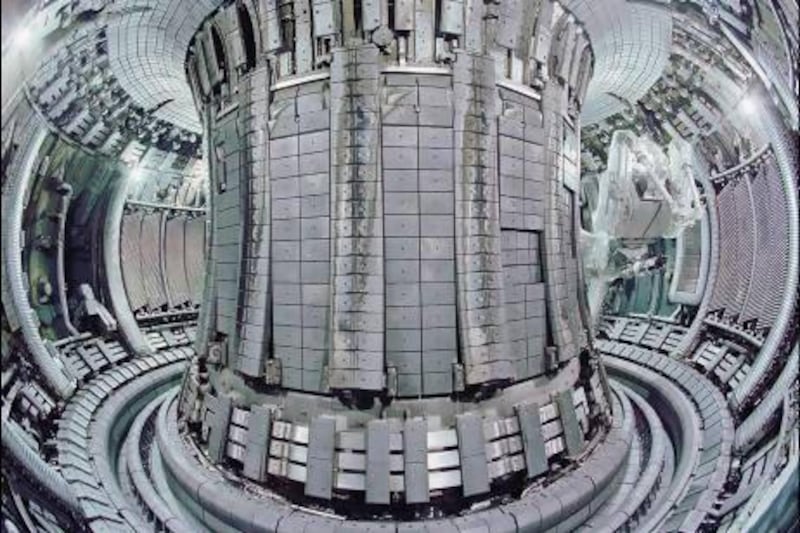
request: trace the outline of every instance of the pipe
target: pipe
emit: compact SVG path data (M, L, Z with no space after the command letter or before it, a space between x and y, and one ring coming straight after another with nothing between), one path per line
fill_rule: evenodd
M780 375L769 391L767 395L747 417L737 429L735 441L736 448L742 451L748 451L762 436L767 423L783 402L785 397L791 389L792 383L797 379L798 371L798 345L796 344Z
M763 157L767 152L769 145L765 145L750 156L745 160L739 163L735 166L725 170L709 178L712 183L716 183L726 177L733 176L739 172L746 169L751 165L755 163Z
M764 378L783 339L786 329L791 323L798 286L798 263L800 259L800 233L798 215L798 202L794 180L798 174L796 136L793 132L787 131L773 104L769 103L754 119L755 125L761 128L770 142L779 170L786 202L788 233L788 265L783 294L784 298L776 319L750 370L740 385L732 392L732 400L736 406L740 406L747 401ZM761 97L766 103L768 98L762 89Z
M67 215L72 197L73 189L71 185L63 181L59 186L64 192L62 199L61 210L59 214L59 227L57 247L57 279L59 287L59 300L62 312L62 317L66 328L72 337L78 337L80 333L71 321L68 307L65 270L65 245L66 225Z
M182 205L174 205L129 199L125 201L127 205L131 205L160 210L175 211L184 211L198 213L206 213L206 208L202 207L193 207Z
M36 531L37 529L32 520L18 491L14 490L13 484L9 483L9 487L11 494L11 498L24 527L26 531Z
M698 445L702 440L702 433L699 416L690 400L673 381L662 376L653 370L624 359L609 355L606 359L609 370L616 380L634 391L641 390L647 391L647 401L656 411L661 420L668 437L674 445L675 457L675 470L667 493L658 508L653 510L646 515L646 523L637 523L637 531L655 531L663 528L671 509L684 503L701 451Z
M741 531L790 531L795 524L792 517L796 517L798 513L798 455L790 455L787 464L774 482L766 488L758 506L753 510L752 514L747 515L743 513L738 516L748 516L748 520L742 527Z
M64 507L71 513L77 516L82 516L82 511L79 502L67 483L60 475L41 459L35 451L24 443L20 436L17 424L9 420L3 420L2 445L3 449L8 451L12 459L22 466L24 470L32 476L30 480L42 487Z
M167 308L172 310L175 306L168 280L167 267L167 212L162 211L159 216L159 237L158 241L159 277L159 281L167 301Z
M127 466L126 470L133 484L133 489L144 502L146 506L156 519L163 526L170 523L170 528L164 530L187 532L191 530L185 523L179 513L174 512L147 476L147 471L143 463L143 459L139 446L144 426L146 422L168 397L170 401L175 394L175 389L170 389L148 404L144 408L136 417L128 433L128 445L123 448L121 453L127 460Z
M9 533L20 533L20 531L17 527L10 519L11 518L4 518L3 521L3 525Z
M203 358L208 350L208 345L212 339L216 313L216 300L214 296L216 292L215 282L216 262L216 256L214 249L215 234L214 230L215 222L214 199L215 195L209 191L207 198L206 239L205 238L206 249L204 275L204 286L201 305L198 313L197 330L195 345L195 350L199 358ZM213 188L215 184L213 174L210 167L211 142L205 134L203 148L203 155L209 170L209 187ZM210 109L204 107L201 111L203 122L203 131L209 132L211 125Z
M28 145L25 155L27 159L23 161L18 174L9 178L8 189L3 194L3 198L6 202L6 216L2 225L2 248L5 257L6 275L11 301L18 318L23 337L35 365L42 374L46 384L61 398L67 398L74 392L76 384L59 360L51 355L40 334L37 315L30 304L28 293L23 280L28 279L22 267L22 251L24 247L22 240L22 221L26 195L37 155L49 132L44 128L40 128Z
M129 347L138 355L149 355L155 353L139 327L131 310L122 276L120 257L120 227L126 199L128 180L121 177L118 181L110 199L103 231L103 258L111 305L120 330Z
M785 528L775 528L771 529L764 527L754 528L753 523L764 519L766 514L768 519L796 516L796 510L791 509L789 503L796 501L796 497L792 498L780 497L781 493L785 493L787 474L792 487L797 487L796 476L798 455L796 450L798 432L794 426L795 420L790 414L790 402L787 397L783 402L783 413L780 426L774 446L770 452L762 474L753 491L753 496L746 501L738 512L735 520L732 525L732 531L789 531ZM783 444L788 444L788 464L783 464ZM775 512L778 508L782 512Z

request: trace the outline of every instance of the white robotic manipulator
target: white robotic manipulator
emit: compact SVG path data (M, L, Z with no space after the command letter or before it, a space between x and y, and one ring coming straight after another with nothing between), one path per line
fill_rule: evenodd
M641 271L644 264L655 259L647 257L645 243L662 238L674 238L701 218L702 208L694 176L692 146L681 139L674 139L665 151L656 143L645 137L639 137L629 130L620 130L613 134L606 171L598 178L598 193L596 206L591 215L592 228L603 228L592 232L581 231L581 246L590 304L595 317L602 303L608 283L618 277ZM612 251L622 252L629 260L627 265L611 260ZM632 249L629 243L637 243Z

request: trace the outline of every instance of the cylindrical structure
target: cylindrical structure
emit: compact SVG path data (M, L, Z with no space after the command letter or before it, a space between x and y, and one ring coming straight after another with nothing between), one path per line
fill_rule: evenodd
M208 19L193 40L186 67L206 128L212 197L210 267L199 357L186 379L179 409L193 437L213 461L297 503L331 509L349 517L378 517L391 502L408 504L409 516L426 516L418 504L429 504L443 514L455 513L493 494L517 494L534 478L559 475L549 467L576 458L605 426L609 406L580 312L578 251L579 111L593 62L587 38L573 18L548 2L509 0L496 4L468 0L412 1L261 0L227 5Z

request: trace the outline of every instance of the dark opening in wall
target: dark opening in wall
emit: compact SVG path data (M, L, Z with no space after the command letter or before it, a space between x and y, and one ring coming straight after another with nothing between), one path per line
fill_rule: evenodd
M243 5L239 5L238 9L238 13L241 36L243 41L246 60L246 69L249 70L255 68L256 60L256 46L253 27L252 23L252 19L247 8Z
M213 45L217 63L223 74L223 79L227 79L227 65L224 47L222 40L216 27L212 25L211 28L211 33Z

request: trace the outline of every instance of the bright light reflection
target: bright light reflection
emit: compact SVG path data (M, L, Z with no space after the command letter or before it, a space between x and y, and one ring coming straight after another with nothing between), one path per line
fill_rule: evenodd
M129 183L134 184L138 183L143 177L145 173L143 168L137 165L132 167L129 173Z
M12 43L14 47L18 49L22 49L26 48L29 44L31 40L32 35L29 27L25 26L20 26L14 33L12 36Z
M756 114L758 110L757 100L751 95L747 95L740 101L739 108L744 115L752 116Z

